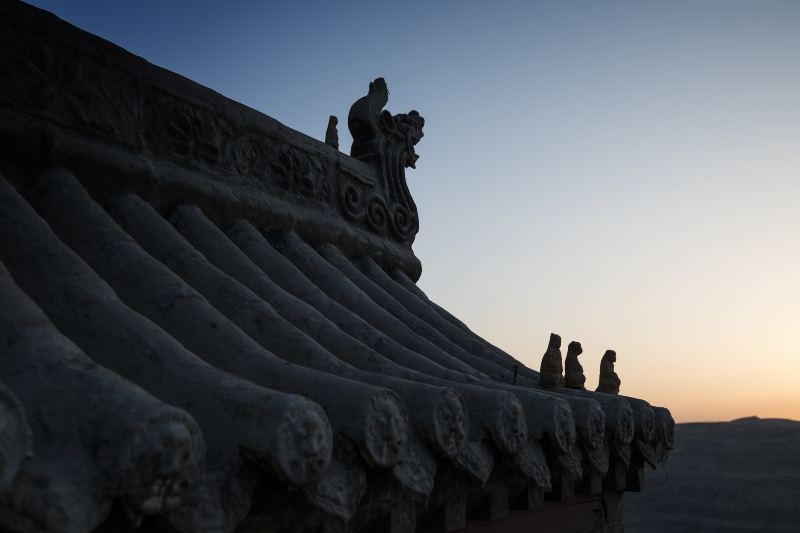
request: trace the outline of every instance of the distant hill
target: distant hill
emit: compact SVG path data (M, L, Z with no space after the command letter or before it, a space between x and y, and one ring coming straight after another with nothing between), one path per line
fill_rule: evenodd
M702 423L680 424L676 426L676 447L665 466L666 470L648 470L644 494L627 493L624 501L625 533L700 532L723 532L728 533L753 532L800 533L800 422L780 419L762 419L751 417L724 423Z

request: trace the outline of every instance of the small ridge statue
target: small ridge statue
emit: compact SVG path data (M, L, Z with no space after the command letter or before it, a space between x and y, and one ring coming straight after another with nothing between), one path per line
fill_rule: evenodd
M578 356L583 352L580 342L573 341L568 345L567 354L565 360L565 371L564 386L568 388L585 390L585 383L586 379L584 373L583 367L578 360Z
M563 385L563 372L562 357L560 349L561 343L561 337L555 333L551 333L547 350L542 359L540 369L540 386L548 388L553 388Z
M338 119L335 115L330 115L326 131L325 138L325 143L333 148L338 150L339 146L339 140L337 127L338 123Z
M615 395L619 393L621 381L614 369L614 364L616 361L616 353L612 350L607 350L601 359L599 383L596 391Z

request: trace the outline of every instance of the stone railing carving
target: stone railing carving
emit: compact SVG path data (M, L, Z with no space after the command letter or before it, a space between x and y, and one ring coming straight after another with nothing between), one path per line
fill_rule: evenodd
M290 199L314 202L318 207L331 209L331 181L336 177L331 175L332 166L330 158L303 148L282 137L257 126L237 122L211 108L183 100L180 96L160 91L152 91L143 108L144 118L144 141L160 155L177 161L183 166L200 168L208 166L226 173L258 180L269 193Z

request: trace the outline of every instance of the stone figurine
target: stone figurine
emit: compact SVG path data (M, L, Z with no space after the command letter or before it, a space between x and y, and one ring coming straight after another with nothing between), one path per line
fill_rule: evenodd
M332 114L329 118L328 125L326 130L325 141L326 144L338 150L339 146L339 140L337 127L338 123L338 118Z
M542 359L540 370L540 385L543 387L556 387L563 385L563 372L562 357L560 349L561 343L561 337L553 332L550 336L548 347Z
M619 392L621 381L613 368L616 361L616 353L612 350L607 350L601 359L599 383L596 391L611 394L618 394Z
M565 360L565 376L564 381L565 387L575 389L585 390L585 382L586 380L582 366L578 360L578 356L583 352L580 342L573 341L568 345L567 354Z

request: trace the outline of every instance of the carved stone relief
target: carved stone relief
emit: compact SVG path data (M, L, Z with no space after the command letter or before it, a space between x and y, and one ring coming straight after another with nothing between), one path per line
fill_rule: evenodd
M370 92L352 105L347 121L354 138L351 156L367 164L314 148L303 136L265 117L241 109L182 80L175 81L170 73L156 71L143 62L119 60L118 52L91 45L78 52L62 45L56 38L24 35L21 43L10 39L0 40L0 104L46 124L55 135L79 133L83 138L164 162L223 181L235 179L302 206L310 206L328 213L340 213L347 222L409 248L419 228L417 208L406 184L405 168L414 168L418 157L414 148L423 135L424 120L417 111L392 115L383 108L388 100L388 89L382 77L370 84ZM330 147L338 144L335 119L330 117L326 139ZM16 35L13 25L0 24L6 35ZM31 52L18 53L22 47Z
M415 146L423 136L424 119L415 111L393 115L383 109L388 101L388 88L383 78L379 78L370 83L368 94L356 101L351 108L348 117L348 126L353 138L351 156L368 163L380 178L378 194L370 198L361 196L366 205L367 223L373 231L386 232L394 239L404 244L412 244L419 227L417 209L408 188L405 176L405 168L414 168L419 157L415 151ZM349 217L352 211L361 212L357 209L346 211Z

